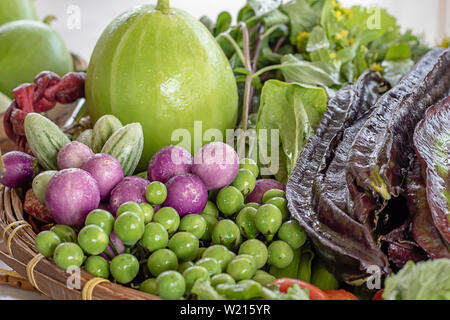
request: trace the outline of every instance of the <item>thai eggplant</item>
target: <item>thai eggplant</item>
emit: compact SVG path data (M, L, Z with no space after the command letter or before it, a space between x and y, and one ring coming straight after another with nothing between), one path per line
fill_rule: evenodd
M330 102L315 135L308 142L289 180L287 187L287 195L290 212L302 225L313 241L318 253L327 265L328 269L340 279L345 280L357 280L368 276L366 269L374 265L380 267L382 273L389 272L388 262L386 257L376 244L368 228L354 220L342 210L336 210L336 215L331 214L324 221L315 208L320 197L315 195L318 190L316 178L318 174L327 170L331 158L343 138L344 131L350 127L358 117L358 111L375 102L379 86L363 86L374 75L366 74L361 76L357 85L349 85L338 91L335 96ZM357 91L368 87L377 90L369 94Z
M418 122L422 119L426 108L448 95L450 87L450 49L437 48L432 50L420 60L418 64L392 89L377 102L376 109L359 132L350 151L347 166L347 183L369 191L374 195L372 201L376 202L381 200L385 202L393 196L397 197L403 190L404 180L413 155L412 133Z
M450 148L450 96L441 102L430 108L426 111L425 117L417 126L414 133L414 144L417 155L422 166L426 174L426 194L432 217L435 225L446 242L448 246L450 242L450 178L449 174Z

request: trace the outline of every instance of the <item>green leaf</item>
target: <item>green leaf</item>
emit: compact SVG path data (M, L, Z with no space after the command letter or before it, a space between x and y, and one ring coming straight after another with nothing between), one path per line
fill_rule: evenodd
M206 280L200 279L195 282L193 288L192 286L191 292L196 295L198 300L225 300L225 297L221 296L212 286L209 280Z
M213 35L214 33L215 26L213 21L207 16L202 16L200 19L200 21Z
M384 33L395 30L399 30L396 18L389 14L386 10L381 8L377 6L369 7L354 6L350 8L350 13L349 18L343 20L344 26L354 34L357 34L365 30L379 30Z
M269 28L276 25L283 24L287 24L290 22L289 17L281 12L280 10L276 9L266 14L263 19L266 28Z
M323 7L322 11L320 24L321 24L325 31L328 37L331 38L342 30L341 24L338 21L333 8L332 1L333 0L326 0Z
M411 261L407 262L403 268L399 272L388 277L385 281L385 287L383 295L383 299L388 300L445 300L450 298L450 259L436 259L417 263L415 264Z
M301 249L300 258L300 262L298 270L297 278L303 281L310 283L311 281L312 266L312 262L315 256L314 252L310 249L306 248L307 249Z
M232 22L232 18L231 14L225 11L222 11L218 16L215 31L215 35L216 37L222 33L226 31L230 28Z
M309 5L306 0L295 0L286 3L281 6L281 11L290 17L291 26L290 42L295 45L297 36L301 32L306 31L310 31L319 23L319 18L314 11Z
M387 60L383 62L381 66L383 67L384 71L384 75L385 79L389 81L392 86L396 85L400 80L403 75L407 72L414 66L414 62L410 59L406 59L402 60L394 61Z
M297 284L294 285L288 288L286 296L286 300L310 300L309 296L309 292L308 289L301 289L299 285Z
M339 288L339 283L336 279L325 267L321 260L316 259L313 264L311 279L311 283L317 287L322 290L335 290Z
M246 21L255 16L255 12L251 6L247 5L246 5L239 11L237 21L238 19L238 22Z
M325 90L321 88L310 87L303 85L292 83L291 84L275 80L269 80L264 85L261 96L261 101L256 128L257 130L266 129L268 139L264 140L259 134L259 144L265 146L267 150L271 150L271 130L279 130L280 151L285 157L280 156L279 167L284 167L288 175L295 165L307 141L312 134L319 123L327 104L327 96ZM287 175L282 182L286 183Z
M312 31L309 39L307 45L307 52L314 52L323 49L328 49L330 48L330 44L326 35L322 27L318 26L317 25Z
M253 8L254 12L255 12L256 16L260 16L272 11L276 9L282 4L282 0L248 0L248 5Z
M282 68L282 72L287 82L294 82L311 85L325 86L340 85L339 72L332 64L324 62L311 62L303 60L299 60L296 56L290 54L285 56L281 60L282 64L286 65L286 67Z
M390 47L386 55L385 60L397 61L400 60L409 59L411 56L411 50L408 44L400 43L394 45Z
M363 46L360 46L357 51L357 52L354 64L355 64L356 77L358 77L363 73L369 68L369 66L366 60L365 56L368 51L367 47Z
M251 71L246 69L247 68L243 68L239 67L240 68L235 68L234 71L236 73L247 75L251 75L252 73Z

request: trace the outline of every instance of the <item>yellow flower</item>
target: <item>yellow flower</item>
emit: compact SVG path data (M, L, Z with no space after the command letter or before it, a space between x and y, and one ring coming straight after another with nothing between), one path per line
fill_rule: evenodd
M384 71L383 70L382 66L378 63L373 63L370 68L375 71L380 72Z
M353 37L351 37L350 42L351 46L352 45L354 44L356 39Z
M344 17L341 10L337 10L335 13L335 15L337 19L339 22L343 20L344 18Z
M443 43L442 41L441 47L446 48L450 47L450 37L446 37L445 39L444 37Z
M336 59L337 56L335 52L331 52L330 54L330 58L333 60Z
M307 43L308 43L310 37L310 33L306 32L300 32L297 36L296 38L297 42L297 48L302 52L306 52Z
M343 8L341 9L345 16L348 18L351 16L351 12L350 10L346 8Z
M344 47L348 46L350 43L350 39L348 38L349 34L350 33L346 30L343 30L336 34L335 33L334 39L335 37L335 42Z
M336 0L332 0L332 4L333 8L340 8L341 6Z

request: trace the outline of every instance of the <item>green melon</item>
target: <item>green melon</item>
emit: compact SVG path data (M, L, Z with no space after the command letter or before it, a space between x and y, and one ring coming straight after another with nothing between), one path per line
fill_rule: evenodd
M43 71L52 71L61 76L69 72L73 71L73 59L62 38L46 24L37 21L27 20L21 20L10 22L0 26L0 91L12 98L12 90L22 83L26 83L33 82L36 75Z
M33 0L0 0L0 25L9 22L17 20L38 20L38 15L36 9L34 5Z
M106 114L113 114L124 124L140 122L144 130L144 151L139 167L141 171L145 170L152 155L163 147L174 143L171 139L172 132L180 127L189 130L193 138L194 121L202 121L203 131L214 127L224 132L226 128L235 128L238 109L238 96L235 78L231 67L225 55L213 37L204 25L187 13L177 9L169 8L167 0L160 0L157 6L145 5L124 13L112 22L103 33L96 46L87 71L86 92L88 111L94 121Z

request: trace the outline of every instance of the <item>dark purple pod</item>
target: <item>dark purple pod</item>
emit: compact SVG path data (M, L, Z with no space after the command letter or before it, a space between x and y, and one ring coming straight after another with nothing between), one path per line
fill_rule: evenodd
M167 191L167 197L164 206L172 207L182 216L189 213L201 213L205 207L208 199L208 192L206 187L202 180L197 176L193 174L184 174L172 178L166 183Z
M33 179L36 173L37 174L39 170L39 166L37 160L33 157L25 153L18 151L13 151L6 154L2 157L4 163L5 171L4 176L0 179L0 183L8 187L13 188L23 187L32 182Z
M149 181L139 177L132 176L125 178L115 186L111 192L110 197L110 207L111 213L115 214L120 205L126 202L131 201L138 203L147 202L145 194L146 189L150 182Z
M149 164L148 171L148 180L153 181L158 181L165 183L172 177L186 173L190 173L192 168L193 158L191 154L188 151L181 147L172 145L163 148L156 153L152 158Z
M110 155L101 153L90 156L83 164L81 168L91 174L97 182L100 192L101 200L104 200L108 198L110 194L112 189L124 178L124 174L121 165L117 159Z

